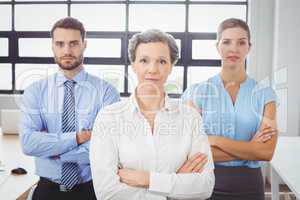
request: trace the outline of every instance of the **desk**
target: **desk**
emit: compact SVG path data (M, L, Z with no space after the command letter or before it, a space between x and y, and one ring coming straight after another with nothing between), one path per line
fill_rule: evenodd
M34 173L35 168L34 167L34 161L33 157L30 157L23 154L21 148L18 135L3 135L0 131L0 159L5 165L6 172L10 172L11 169L18 167L22 167L27 170L27 175L8 175L2 183L0 183L0 196L1 200L16 200L20 196L38 181L38 177Z
M295 195L297 199L300 199L300 137L279 137L274 156L271 162L271 182L272 200L279 200L279 182L280 178L283 180Z

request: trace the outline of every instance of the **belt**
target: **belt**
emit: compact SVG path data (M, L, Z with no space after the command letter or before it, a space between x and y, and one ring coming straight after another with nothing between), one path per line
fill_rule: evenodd
M40 181L38 181L42 184L49 185L51 187L55 188L61 192L69 192L73 191L77 189L80 189L81 187L85 187L89 185L93 186L92 185L92 181L84 182L86 183L77 184L71 189L65 188L67 187L62 184L57 183L49 180L49 179L42 177L40 177Z

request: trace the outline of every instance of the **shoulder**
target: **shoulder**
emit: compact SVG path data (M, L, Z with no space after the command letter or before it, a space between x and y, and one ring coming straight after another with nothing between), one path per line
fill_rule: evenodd
M96 85L104 87L113 87L112 84L111 84L108 82L98 77L87 72L86 71L87 77L87 79L86 80L91 83L95 85Z
M259 82L251 78L249 78L249 80L250 84L249 84L252 90L252 93L258 95L265 95L274 94L275 96L275 92L271 85L271 83L269 79L264 79L260 81Z
M119 93L115 87L113 85L106 81L98 77L91 74L87 73L87 82L97 89L98 90L100 90L103 95L107 93L105 92L109 92L111 95L116 94L114 95L119 95Z

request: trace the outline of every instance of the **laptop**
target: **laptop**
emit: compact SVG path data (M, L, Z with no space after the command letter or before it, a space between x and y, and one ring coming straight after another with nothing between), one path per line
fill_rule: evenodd
M2 109L1 112L1 123L2 133L5 134L18 134L18 129L20 117L20 110L16 109Z

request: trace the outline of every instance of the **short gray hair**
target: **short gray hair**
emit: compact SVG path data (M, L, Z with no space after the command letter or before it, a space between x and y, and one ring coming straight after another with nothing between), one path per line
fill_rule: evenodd
M134 34L130 40L129 39L128 51L128 55L131 63L135 62L136 56L136 50L139 44L143 43L160 42L165 43L168 45L170 53L170 57L172 65L175 65L178 60L179 54L179 52L178 47L173 36L167 33L161 31L157 29L148 29L150 30L142 31L144 32Z

